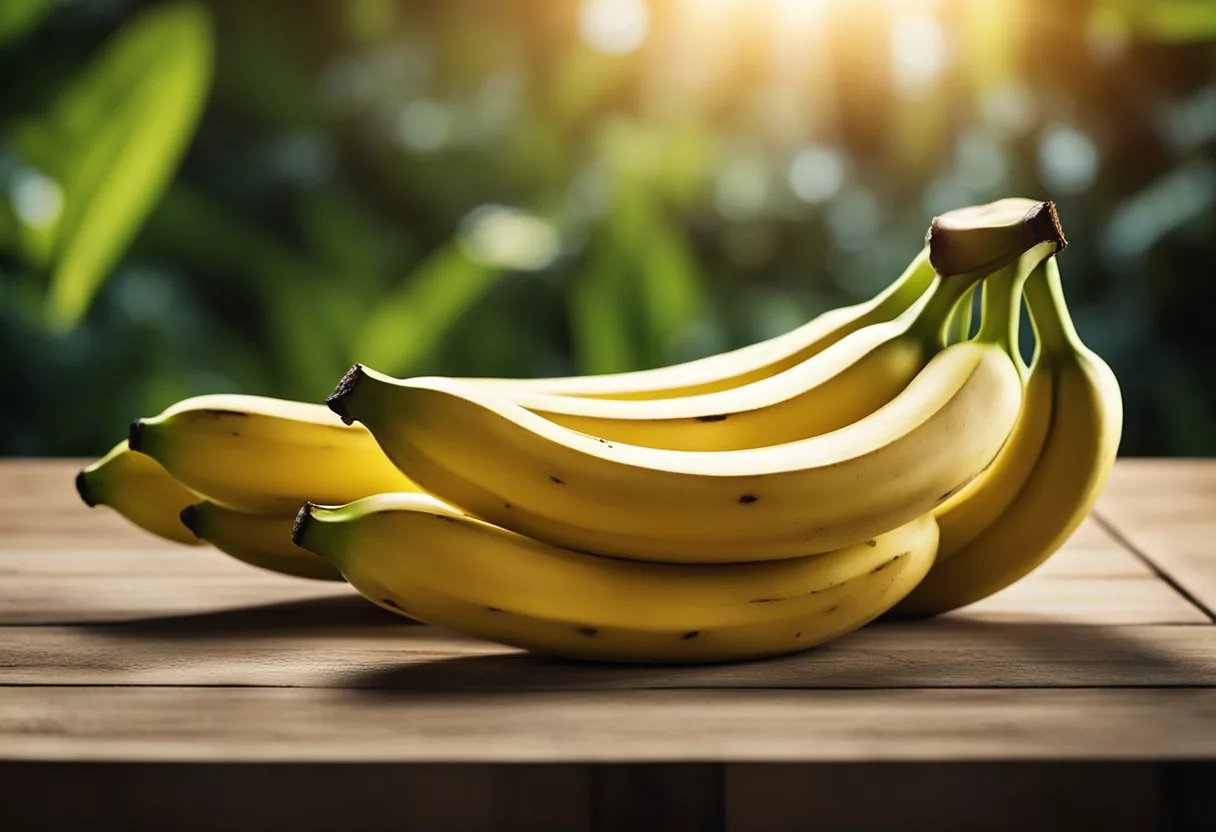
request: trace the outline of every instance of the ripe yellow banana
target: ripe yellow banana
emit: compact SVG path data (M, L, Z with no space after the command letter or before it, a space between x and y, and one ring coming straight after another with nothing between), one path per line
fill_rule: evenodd
M242 562L278 573L305 578L324 580L342 580L340 573L327 561L291 543L295 514L269 515L250 514L229 509L206 501L185 506L180 513L180 524L200 540L210 543L216 548Z
M788 333L732 351L676 365L626 373L541 379L504 379L480 378L466 380L508 397L517 393L563 395L602 399L645 400L697 395L730 389L770 377L797 365L831 346L851 333L870 325L890 321L912 306L931 284L935 276L929 261L929 250L925 247L891 286L869 301L828 311Z
M138 420L131 425L129 447L157 460L175 479L206 500L249 513L292 514L306 501L338 505L379 492L417 490L383 455L372 436L362 427L345 425L322 406L248 395L209 395L182 400L154 418Z
M1051 418L1052 376L1048 363L1038 361L1038 350L1030 368L1023 368L1018 348L1018 337L1022 290L1029 275L1037 268L1044 268L1041 247L1037 247L1019 258L1011 292L997 293L993 284L984 286L985 326L997 326L1004 320L1000 342L1022 371L1024 379L1022 406L1012 433L991 465L980 475L934 510L940 529L940 539L935 569L977 537L1010 506L1030 474L1046 440Z
M645 401L602 400L515 391L509 399L561 426L597 437L645 447L693 451L727 451L783 444L825 434L853 424L894 399L945 345L946 328L960 303L984 274L936 278L924 295L895 320L863 327L797 365L765 379L718 392ZM1055 249L1055 241L1034 245L1016 264L1019 281ZM992 314L1015 315L1018 310L1005 295L985 302L1000 305ZM1009 321L999 321L1008 340Z
M1051 419L1048 434L1031 474L1008 509L975 539L937 567L896 610L905 614L928 615L949 611L991 595L1031 572L1064 543L1091 509L1114 463L1122 431L1122 401L1117 380L1108 366L1081 342L1068 314L1054 257L1026 283L1026 300L1040 345L1037 363L1052 379Z
M566 429L476 385L445 378L397 380L357 365L348 372L328 402L344 420L366 424L391 460L429 493L498 525L566 548L643 560L710 563L795 557L851 546L927 513L989 465L1010 433L1020 405L1021 386L1016 367L999 342L1000 322L972 340L943 349L897 398L860 421L831 433L778 446L723 452L670 451L620 444ZM1016 271L1012 266L991 277L1008 289Z
M548 545L466 516L420 494L382 494L339 508L304 507L297 521L295 540L331 561L357 590L381 606L476 637L546 653L586 659L638 662L689 662L743 659L798 651L850 632L881 614L916 585L932 564L937 538L936 524L928 514L870 541L817 557L756 563L700 566L642 563L595 556Z
M89 506L106 505L137 526L155 535L174 542L190 545L199 545L199 541L181 525L177 517L184 507L198 500L198 496L181 485L152 458L131 451L125 440L111 449L107 454L78 473L75 483L81 499Z
M958 302L980 275L970 278L936 279L924 295L895 320L863 327L796 365L763 379L714 393L640 401L594 399L516 391L508 398L556 424L591 435L638 446L691 451L725 451L776 445L824 434L852 424L886 404L903 390L936 352L944 348L945 325Z

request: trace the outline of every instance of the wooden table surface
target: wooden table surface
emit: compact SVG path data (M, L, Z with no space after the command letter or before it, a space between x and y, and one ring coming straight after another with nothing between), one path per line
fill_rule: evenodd
M983 806L1004 805L996 828L1055 828L1051 822L1101 819L1102 828L1185 828L1210 811L1216 780L1216 461L1121 461L1096 511L1061 552L1030 578L991 599L934 621L879 624L806 654L761 662L684 668L599 666L538 657L395 618L364 601L348 587L263 574L209 549L167 545L131 529L110 511L82 506L71 487L79 461L0 461L0 796L27 796L26 809L0 808L31 824L67 823L87 804L92 816L165 823L190 798L193 825L265 828L268 818L300 828L384 826L371 807L391 799L395 825L431 828L637 828L643 803L666 828L792 828L815 819L827 828L873 829L895 817L903 828L946 829ZM1080 814L1076 797L1092 786L1107 797ZM56 798L70 780L76 800ZM265 806L277 789L288 805Z

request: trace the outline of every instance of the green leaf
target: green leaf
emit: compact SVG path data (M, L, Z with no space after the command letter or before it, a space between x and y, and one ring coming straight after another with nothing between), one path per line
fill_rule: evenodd
M467 255L456 240L443 245L428 257L395 289L385 295L355 341L353 359L389 373L406 375L421 364L441 343L444 337L467 309L488 289L500 271Z
M596 374L626 371L639 368L644 362L644 354L634 329L631 312L633 297L630 263L624 250L607 235L603 235L595 243L588 262L568 289L568 305L574 358L581 373Z
M642 311L651 346L650 364L658 365L672 362L675 345L704 314L707 304L706 294L699 270L681 230L652 208L654 215L649 226L648 243L637 273L640 279L638 289Z
M8 47L18 42L34 30L55 6L55 0L5 0L0 5L0 48Z
M50 324L58 330L70 328L82 317L103 282L171 180L199 119L210 83L213 57L213 33L206 8L195 3L179 3L141 11L94 59L83 76L61 95L48 119L55 142L68 157L53 165L64 192L64 211L59 222L47 307Z

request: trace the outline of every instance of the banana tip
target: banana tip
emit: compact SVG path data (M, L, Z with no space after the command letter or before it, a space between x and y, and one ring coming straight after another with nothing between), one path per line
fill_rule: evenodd
M128 436L128 447L133 451L139 452L142 451L143 424L142 420L137 419L131 423Z
M201 539L198 529L196 528L199 518L199 511L196 505L191 504L184 507L179 514L179 518L182 524L197 538Z
M81 470L75 477L75 488L82 501L89 507L94 507L98 504L91 496L85 471Z
M311 511L313 507L313 503L305 503L297 514L294 522L291 537L293 544L301 548L306 548L303 544L303 540L304 534L312 518Z
M326 403L331 410L341 418L343 422L349 425L355 421L348 411L346 404L346 397L352 393L360 380L365 374L361 364L355 364L344 374L332 394L326 399Z

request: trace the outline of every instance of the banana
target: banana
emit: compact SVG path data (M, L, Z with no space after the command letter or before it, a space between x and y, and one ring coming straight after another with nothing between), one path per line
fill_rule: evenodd
M305 501L339 505L377 492L417 490L380 452L373 437L363 428L344 424L322 406L249 395L209 395L182 400L154 418L136 420L132 425L128 442L132 449L155 459L178 481L204 499L242 512L265 514L293 514Z
M1057 252L1063 251L1068 245L1054 203L1020 198L1008 198L984 205L968 207L952 211L934 218L926 237L931 264L939 275L950 276L973 273L991 273L1013 262L1025 251L1040 243L1052 242Z
M206 501L188 505L180 511L180 524L194 534L198 540L210 543L216 548L242 562L281 574L321 580L342 580L340 573L324 559L294 545L291 540L295 514L273 515L250 514L229 509Z
M197 546L201 542L185 530L177 519L180 511L199 497L173 479L154 459L132 451L125 440L112 448L107 454L78 473L74 484L81 498L89 507L106 505L137 526L155 535L174 542Z
M832 432L856 422L895 398L938 351L944 349L947 323L954 329L953 317L970 319L958 306L984 274L937 278L923 296L895 320L861 328L796 366L764 379L715 393L641 401L600 400L516 391L509 399L557 424L597 437L645 447L693 451L727 451L783 444ZM1033 246L1017 263L1019 280L1055 249L1054 241Z
M707 563L798 557L854 545L926 513L989 466L1010 433L1020 406L1021 386L1016 367L999 342L1004 324L999 320L974 339L943 349L893 401L855 423L831 433L778 446L719 452L672 451L621 444L569 430L470 383L445 378L394 379L358 365L349 370L328 402L345 421L366 424L391 460L426 491L491 523L567 548L642 560ZM1012 266L989 278L1009 289L1016 271Z
M742 659L799 651L847 633L878 616L914 587L931 566L937 542L936 524L928 514L870 541L816 557L743 564L693 566L634 562L580 553L542 543L467 516L419 494L381 494L338 508L304 507L296 523L295 541L330 560L357 590L381 606L476 637L544 653L584 659L637 662L694 662Z
M931 284L935 276L929 261L929 250L925 247L888 289L869 301L828 311L787 333L732 351L676 365L625 373L541 379L507 379L479 378L465 380L508 397L517 393L562 395L602 399L645 400L698 395L730 389L770 377L799 364L863 327L892 320L912 306Z
M590 435L639 446L690 451L725 451L776 445L824 434L852 424L887 403L905 388L936 352L944 348L945 326L960 299L979 277L936 279L924 295L895 320L861 328L799 364L766 378L719 392L642 401L594 399L516 391L508 398L554 423Z
M1026 280L1035 268L1044 268L1035 248L1020 258L1011 293L993 295L984 299L985 308L992 314L991 325L1003 316L1005 321L1000 341L1023 375L1024 385L1022 405L1013 432L991 465L980 475L934 510L941 531L936 564L947 560L977 537L1009 507L1030 475L1046 439L1051 419L1052 377L1049 363L1039 361L1037 350L1030 369L1023 366L1018 348L1018 337L1022 290ZM994 287L989 283L983 290L990 294Z
M1067 311L1057 265L1053 257L1027 281L1025 295L1039 344L1038 363L1053 382L1049 432L1031 473L1010 506L975 539L933 570L920 586L895 610L900 614L929 615L945 612L985 598L1025 576L1057 550L1089 513L1113 466L1121 436L1123 407L1118 382L1109 366L1081 342Z

